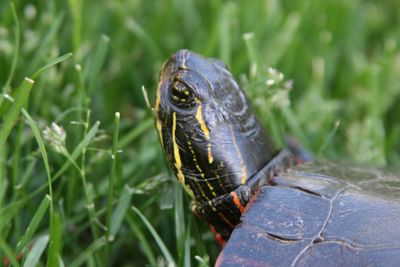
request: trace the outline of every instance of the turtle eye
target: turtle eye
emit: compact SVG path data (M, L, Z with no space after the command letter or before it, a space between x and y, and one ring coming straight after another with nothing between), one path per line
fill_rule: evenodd
M194 107L195 103L193 93L191 88L186 84L180 81L176 80L172 83L172 84L170 88L170 98L173 104L179 108L186 109L190 109Z

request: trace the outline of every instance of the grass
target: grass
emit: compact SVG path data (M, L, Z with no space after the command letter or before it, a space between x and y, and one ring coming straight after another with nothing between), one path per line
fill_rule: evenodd
M158 265L201 266L213 265L219 250L206 226L189 212L189 200L166 167L153 125L150 110L146 105L141 89L143 85L147 88L150 100L154 97L158 73L163 61L176 50L185 48L224 60L246 90L260 119L279 144L283 144L283 134L291 134L319 157L398 169L400 161L400 86L398 80L400 69L400 2L392 0L378 2L353 0L315 1L196 1L178 0L156 1L20 1L11 4L7 1L0 1L0 256L15 266L130 266Z

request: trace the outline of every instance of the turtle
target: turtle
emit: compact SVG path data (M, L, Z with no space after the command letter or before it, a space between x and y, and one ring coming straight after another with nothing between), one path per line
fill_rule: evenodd
M214 58L208 58L183 48L168 58L163 64L155 97L153 112L157 132L167 162L182 186L192 199L191 210L200 218L208 223L222 249L216 261L216 266L400 266L400 179L398 175L382 169L325 161L313 161L292 144L279 149L266 130L260 123L250 106L248 98L223 62Z

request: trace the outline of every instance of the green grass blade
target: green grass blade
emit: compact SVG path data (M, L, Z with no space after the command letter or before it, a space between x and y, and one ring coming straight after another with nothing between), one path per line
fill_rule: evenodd
M202 267L209 267L210 265L207 260L206 260L199 256L195 256L195 258L199 263L199 265L197 266Z
M97 239L91 244L79 255L70 263L69 267L77 267L82 265L83 264L93 256L96 251L102 247L107 243L106 239L102 237L102 238Z
M79 143L75 149L71 154L70 158L74 161L75 161L80 154L81 154L84 149L86 149L95 136L98 131L98 130L100 123L101 122L97 121L88 132L84 139ZM71 165L71 161L66 161L64 164L54 176L53 181L61 176Z
M171 254L166 246L160 237L150 223L140 211L135 207L131 207L134 212L138 215L147 228L148 229L155 240L157 244L161 250L164 256L168 263L169 264L176 265Z
M88 84L88 88L87 90L88 94L91 94L96 87L97 84L99 80L99 77L101 77L100 73L104 64L107 54L109 47L110 39L107 35L102 35L98 46L93 58L89 65L85 70L84 76L87 80Z
M186 229L185 238L184 247L184 251L183 266L190 266L191 264L191 252L190 247L191 242L190 227L190 223Z
M110 228L110 237L113 238L116 236L121 226L123 220L131 202L132 196L132 190L125 186L123 191L122 189L122 193L118 201L118 204L112 216Z
M335 121L334 125L330 133L329 133L324 141L321 146L319 150L315 153L317 153L317 155L323 154L322 153L329 145L333 143L332 141L338 130L340 126L340 121L338 120L339 121Z
M39 226L39 225L43 218L51 202L51 199L49 195L46 195L39 206L34 215L30 223L27 228L25 233L17 245L17 251L19 252L23 250L29 243L32 239L33 236L36 232Z
M6 177L1 175L3 174L1 172L0 174L0 207L4 206L3 205L3 201L4 201L5 194L8 188L8 181L2 177ZM1 158L0 156L0 160L1 162ZM1 230L1 226L0 228Z
M26 68L28 72L26 73L31 73L40 66L44 58L46 58L46 53L48 53L51 43L55 38L55 36L61 31L59 31L65 16L63 11L61 11L55 18L50 25L51 25L50 29L48 31L43 37L39 47L37 48L33 58L29 61L29 65Z
M4 88L4 89L6 93L9 88L10 84L14 76L15 71L19 55L20 49L20 25L18 17L13 2L10 2L10 4L15 25L15 30L14 34L15 36L14 53L13 57L9 74L6 82ZM1 98L0 100L0 107L1 105Z
M22 109L22 113L25 117L27 121L27 122L31 129L38 145L39 147L40 153L41 153L45 168L48 180L49 194L51 199L53 198L52 194L53 194L52 190L51 179L50 167L48 159L48 157L44 142L37 124L25 109Z
M135 35L142 43L146 44L146 46L154 57L155 58L162 58L162 53L155 40L149 34L135 19L131 17L127 21L126 25L127 29Z
M57 233L58 235L58 229L54 226L53 221L54 223L53 205L52 200L53 198L52 181L48 159L48 157L44 142L42 138L38 127L36 123L26 110L22 109L22 112L26 119L32 131L37 143L39 147L40 152L42 156L48 180L49 195L50 203L50 232L51 230L50 239L49 251L48 262L48 266L55 266L57 261L58 245L59 245Z
M0 149L0 210L3 206L6 192L8 188L8 182L6 174L7 170L6 165L7 148L5 147L2 148L4 149ZM1 224L0 222L0 232L2 231Z
M127 217L127 221L133 233L137 238L141 247L149 262L150 267L151 266L155 266L157 265L157 261L155 256L153 250L152 246L150 245L143 232L137 224L133 217L136 216L130 212Z
M136 127L131 131L123 136L118 144L118 149L120 149L127 146L129 144L146 131L152 127L153 127L154 123L154 122L152 118L148 118L143 121Z
M47 235L46 235L36 239L32 248L27 255L26 259L23 265L23 267L30 267L35 266L38 264L39 260L43 253L44 252L49 240L49 236Z
M243 39L245 43L247 52L250 60L251 65L250 70L250 80L255 80L260 78L259 72L260 73L259 69L261 64L259 55L258 55L256 42L255 37L253 32L243 33Z
M78 50L80 45L81 45L81 39L82 19L83 19L82 14L82 8L83 4L82 1L78 0L69 0L68 2L71 15L73 19L72 22L72 43L74 50Z
M62 225L60 215L59 213L55 212L53 215L53 220L52 225L50 229L50 242L48 252L48 256L47 265L48 267L57 266L59 261L59 256L61 253L62 230Z
M289 128L291 132L295 134L295 135L303 146L308 147L307 140L307 139L297 120L295 115L290 107L286 107L281 109L282 114L287 123Z
M227 2L223 7L222 11L220 15L218 24L219 28L219 51L220 59L228 66L232 65L231 64L231 51L232 39L231 34L232 20L234 12L235 11L234 6L231 2Z
M111 171L109 181L109 188L108 193L106 217L107 234L107 240L110 240L110 236L113 239L118 231L120 226L116 226L115 229L112 229L111 224L115 225L114 224L114 215L112 220L111 218L114 189L114 185L117 180L117 173L118 151L119 127L120 117L120 113L117 112L115 115L114 124L113 144L112 151L112 156ZM128 208L129 203L128 203L123 212L123 218ZM125 189L121 195L121 197L124 196ZM118 210L119 205L116 209ZM122 223L122 218L121 221Z
M14 103L13 104L5 115L4 121L1 127L0 132L0 147L4 147L6 141L17 119L21 109L27 102L32 88L34 83L33 79L25 78L21 85L17 89L14 99Z
M118 204L113 214L112 215L110 229L110 238L114 239L117 234L119 230L126 213L129 207L132 195L132 191L127 187L124 187L124 188L120 197L118 201Z
M12 265L13 266L19 267L20 266L12 249L6 242L3 238L1 234L0 236L0 245L1 251L6 255L4 256L8 258L6 258ZM0 259L0 260L4 261L4 259Z
M58 267L65 267L65 266L64 262L60 256L58 256Z
M43 72L53 66L66 60L74 54L72 53L67 53L53 60L49 63L39 69L30 76L34 79L35 79Z
M175 221L175 235L177 246L178 255L178 259L179 265L183 265L185 250L185 225L184 220L185 218L183 210L182 189L179 185L175 189L175 207L174 211Z
M277 35L273 40L270 46L268 46L266 60L267 58L266 66L275 66L281 58L288 50L288 49L293 42L293 40L298 33L298 28L300 24L301 20L301 16L297 13L290 13L287 17L281 31Z
M77 146L73 152L70 156L70 157L74 162L78 156L82 153L83 149L87 147L93 139L98 131L98 130L100 123L98 120L92 127L84 138ZM18 207L22 205L27 201L41 192L49 186L47 185L43 185L30 194L25 198L15 202L7 206L0 210L0 214L3 214L12 210L13 209ZM72 164L71 160L67 160L52 178L52 182L53 182L62 176L65 172Z

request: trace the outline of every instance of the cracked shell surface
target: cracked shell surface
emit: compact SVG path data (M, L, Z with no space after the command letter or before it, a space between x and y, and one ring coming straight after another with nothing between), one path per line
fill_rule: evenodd
M263 186L252 205L242 217L242 222L233 232L229 241L221 253L217 261L217 266L383 266L398 266L400 261L400 177L379 169L345 166L328 162L310 162L273 177L271 185Z

